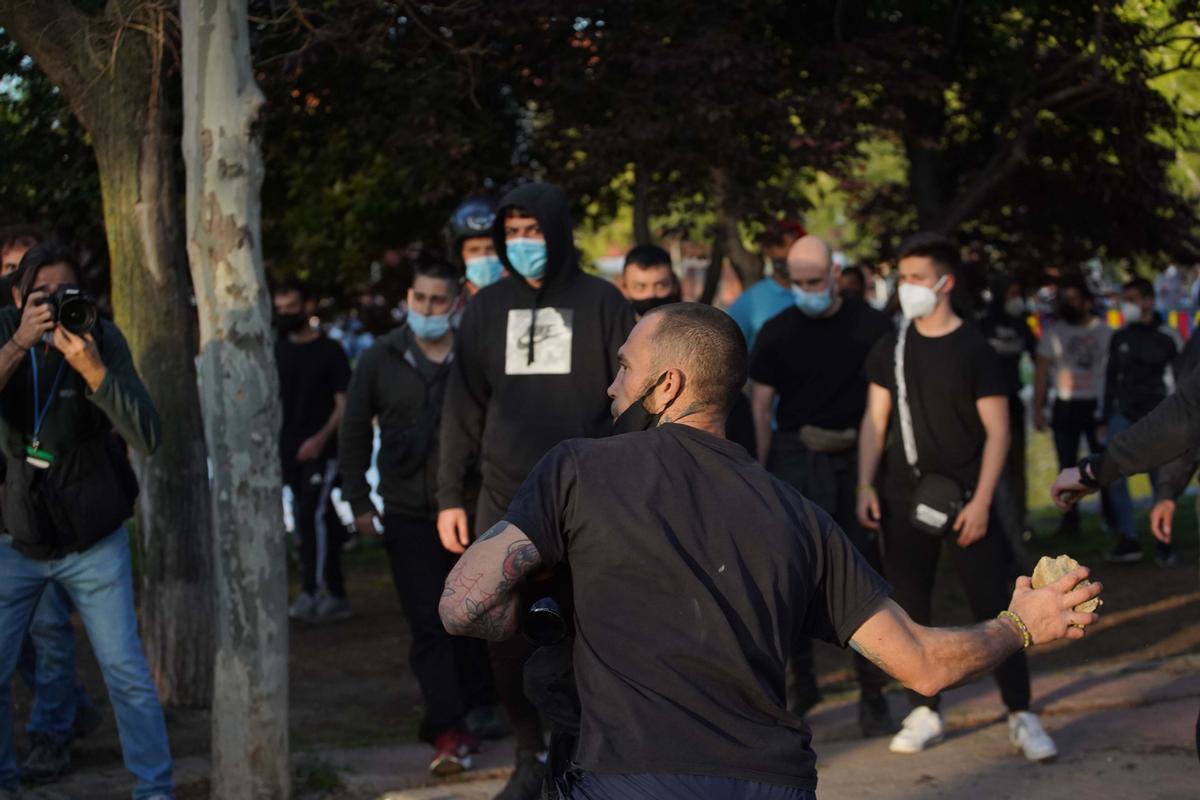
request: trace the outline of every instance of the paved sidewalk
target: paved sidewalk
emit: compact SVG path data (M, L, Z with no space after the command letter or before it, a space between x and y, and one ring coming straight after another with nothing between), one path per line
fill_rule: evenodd
M948 740L923 754L905 757L888 753L886 739L863 740L858 734L855 701L844 699L819 705L811 716L820 777L819 796L824 800L837 798L901 800L935 798L1070 800L1091 796L1145 800L1194 800L1200 797L1200 767L1195 750L1195 726L1200 697L1200 653L1147 662L1109 662L1034 676L1034 705L1060 747L1060 759L1049 765L1030 764L1010 751L1000 698L990 678L947 692L943 704L949 728ZM315 768L339 781L342 788L328 793L297 785L296 797L347 800L490 800L503 784L513 752L510 740L493 743L477 759L476 769L456 781L433 782L426 771L430 749L418 744L297 754L294 761L301 772ZM120 800L128 797L129 778L120 768L72 775L71 779L28 795L37 800ZM204 759L183 759L177 763L177 779L185 799L207 779L208 764ZM902 693L889 697L898 720L908 710Z

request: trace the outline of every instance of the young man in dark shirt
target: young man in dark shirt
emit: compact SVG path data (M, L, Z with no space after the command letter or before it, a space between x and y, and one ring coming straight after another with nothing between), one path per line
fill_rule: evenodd
M485 648L477 641L449 636L438 619L437 605L445 578L456 558L441 546L436 529L437 439L455 335L449 320L461 296L459 280L448 263L433 262L417 264L407 298L407 323L383 336L359 358L350 384L339 437L339 458L344 499L349 503L360 535L376 536L381 530L396 589L413 640L409 663L424 696L424 715L418 735L435 748L429 770L440 777L468 769L480 743L471 734L469 714L495 704ZM384 509L382 518L372 501L366 475L371 466L376 418L379 423L381 445L377 461Z
M929 629L916 624L888 597L888 587L826 514L723 437L725 415L746 377L745 341L732 319L707 305L675 304L648 312L621 348L621 369L609 390L618 426L634 432L598 440L569 440L552 449L528 478L502 520L474 543L448 577L439 611L450 631L500 640L515 634L520 612L516 594L528 576L568 561L574 577L575 669L583 711L574 769L558 783L559 797L595 800L660 800L670 798L813 800L817 776L809 729L785 704L785 670L794 639L808 635L856 648L906 684L930 693L995 665L1028 644L1079 637L1096 616L1070 610L1099 590L1071 588L1088 573L1083 567L1050 589L1033 591L1023 577L1004 616L967 629Z
M1126 325L1110 339L1102 416L1107 422L1107 436L1112 437L1129 428L1165 399L1168 393L1168 374L1178 359L1182 346L1178 334L1163 324L1154 307L1155 296L1153 284L1143 278L1137 278L1123 285L1121 307ZM1108 487L1118 540L1106 558L1111 562L1125 563L1140 561L1143 555L1137 536L1133 505L1127 482L1123 477ZM1159 560L1169 560L1170 546L1159 543ZM1150 471L1151 484L1158 483L1155 471Z
M867 359L869 393L859 441L858 517L863 526L881 530L885 573L895 588L894 599L918 624L929 624L936 569L944 539L976 620L988 619L1005 608L1007 600L1007 546L991 503L1009 445L1006 387L998 363L982 334L955 314L950 303L960 256L956 244L937 234L917 234L902 246L899 257L899 300L906 323L899 334L891 334L878 342ZM996 678L1009 713L1009 741L1033 761L1055 757L1057 749L1030 709L1030 679L1024 655L1018 652L998 666ZM909 692L912 709L889 747L895 753L916 753L941 740L945 732L937 698ZM933 475L954 486L957 496L942 508L926 503L916 505L918 486L928 486ZM932 519L943 524L936 534L922 527ZM893 430L890 446L883 452L889 427ZM902 383L897 359L902 358Z
M345 534L330 498L337 475L337 434L351 372L344 350L309 323L316 306L304 285L295 282L278 285L274 292L275 323L279 333L275 347L283 415L280 437L280 451L284 483L292 490L294 522L298 533L302 591L289 609L289 617L308 622L324 622L350 617L351 611L344 584L340 556Z
M557 185L534 183L515 188L501 200L493 229L493 242L509 276L480 291L465 308L448 383L440 442L438 481L438 532L444 547L461 554L470 542L466 490L469 477L478 463L482 476L474 523L475 532L485 531L499 520L522 482L543 454L563 439L607 435L611 430L603 391L617 371L616 351L633 325L633 311L615 286L580 270L566 194ZM524 665L533 649L527 642L517 639L490 648L497 689L512 725L517 747L516 771L499 797L503 800L524 800L538 797L543 780L546 749L539 712L525 696Z
M750 360L751 394L759 463L829 513L874 568L880 569L878 547L872 535L858 524L855 513L855 489L857 478L857 427L865 410L867 386L863 365L874 343L893 329L888 317L857 299L843 298L829 246L810 234L793 243L786 261L796 305L768 321L760 333ZM883 692L889 677L859 654L854 659L861 692L859 722L865 736L896 732ZM793 656L795 679L791 710L802 715L819 700L813 665L811 639L800 638Z

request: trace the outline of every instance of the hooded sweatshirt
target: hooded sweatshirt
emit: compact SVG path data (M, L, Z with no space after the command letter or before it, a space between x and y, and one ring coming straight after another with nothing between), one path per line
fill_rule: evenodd
M617 351L634 325L634 315L627 301L611 283L582 273L579 265L565 191L552 184L525 184L504 196L492 230L496 251L510 276L481 290L468 304L461 324L444 407L438 477L438 508L465 508L464 487L477 457L485 487L503 498L511 498L539 459L551 448L567 438L604 436L611 430L610 401L606 392L617 371ZM522 207L538 220L547 244L547 267L541 288L535 289L516 272L508 258L504 233L504 214L510 207Z

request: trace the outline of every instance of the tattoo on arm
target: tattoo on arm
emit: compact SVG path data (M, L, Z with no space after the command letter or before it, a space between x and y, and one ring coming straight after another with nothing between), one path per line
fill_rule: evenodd
M456 635L469 635L495 641L507 638L515 633L517 625L517 590L526 577L541 565L541 557L533 543L516 528L502 521L478 539L460 559L447 578L440 605L441 617L448 631ZM499 540L503 536L509 541Z
M508 528L508 523L501 521L494 525L477 538L475 542L482 542L494 538L504 532Z

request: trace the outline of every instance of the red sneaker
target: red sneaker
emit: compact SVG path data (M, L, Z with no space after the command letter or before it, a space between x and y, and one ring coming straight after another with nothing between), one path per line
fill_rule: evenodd
M429 768L433 775L443 777L457 774L471 768L471 754L479 752L480 746L479 740L467 734L452 730L448 730L438 735L434 743L435 753Z

